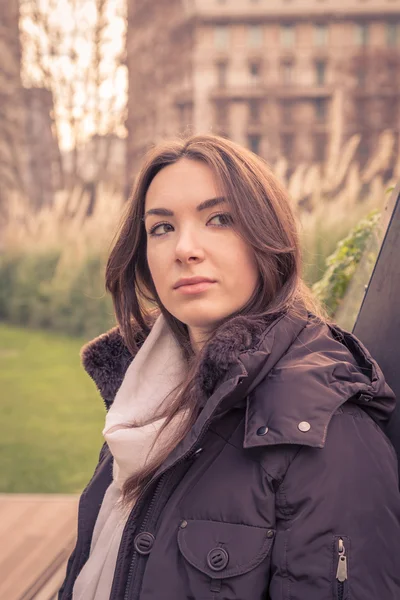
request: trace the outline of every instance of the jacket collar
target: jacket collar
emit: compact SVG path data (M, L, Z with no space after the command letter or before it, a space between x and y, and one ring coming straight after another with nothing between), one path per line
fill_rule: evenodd
M271 327L265 319L253 319L243 316L237 316L220 327L217 333L204 350L204 355L196 376L196 384L199 392L207 398L212 394L218 384L226 378L235 366L243 376L249 376L239 359L241 354L252 351L258 347ZM115 327L94 339L82 347L80 355L84 368L94 381L108 409L113 401L129 366L134 357L130 352L126 345L118 327ZM133 333L139 349L146 338L138 326Z
M281 355L278 347L282 345L281 332L277 328L271 356L264 365L265 377L247 398L246 425L244 447L253 447L280 444L297 444L323 448L326 442L328 426L334 413L348 401L358 405L383 428L395 407L395 395L385 380L382 371L363 344L352 334L343 330L335 324L325 325L309 318L307 323L292 340L288 351ZM273 366L269 370L267 366L274 354L279 357L277 361L272 360ZM260 427L269 428L265 435L260 435Z
M395 405L394 394L385 381L381 370L368 351L356 337L334 325L324 325L304 309L296 306L296 310L277 317L272 323L243 316L235 317L223 325L207 346L197 375L196 384L206 403L186 443L193 444L202 430L206 421L216 414L223 412L241 399L246 398L247 403L244 448L287 443L324 447L328 425L334 412L350 398L381 424L387 421ZM81 356L84 367L95 382L108 408L111 404L133 357L125 345L118 328L114 328L82 347ZM136 333L138 346L145 340L139 329ZM267 434L260 435L260 427L268 428Z

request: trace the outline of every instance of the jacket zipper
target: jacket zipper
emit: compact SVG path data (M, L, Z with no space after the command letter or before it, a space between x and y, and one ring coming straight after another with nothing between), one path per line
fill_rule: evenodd
M146 531L145 530L152 513L156 507L161 490L165 486L167 474L169 479L178 466L196 454L198 448L193 447L164 473L160 474L160 478L147 511L140 528L140 532ZM137 577L138 565L137 561L138 555L136 549L133 554L128 576L125 591L124 600L131 600L139 597L142 581L142 577ZM198 439L196 445L200 442L200 437L203 438L204 431ZM133 585L132 594L130 594L132 585ZM143 496L146 492L146 488L143 493Z
M218 407L218 404L205 423L192 447L177 461L158 474L159 479L149 507L143 520L148 522L152 510L162 486L163 480L168 471L172 472L172 470L195 454L201 446L202 441L206 434L212 421L214 414ZM134 579L137 561L137 553L135 549L133 554L126 585L125 591L124 600L135 600L136 595L138 599L142 582L136 577L134 593L129 597L130 588ZM127 526L134 513L139 514L139 506L151 486L155 480L148 482L137 500L136 504L128 518L126 525ZM113 600L115 591L114 587L115 582L114 580L109 600ZM120 552L117 558L117 564L120 557ZM240 376L239 380L241 384L242 379ZM144 522L141 527L142 532Z
M145 531L152 511L155 505L163 484L166 477L166 472L160 478L158 482L149 506L141 525L140 530L136 535ZM137 560L138 554L136 549L133 554L132 560L130 566L126 586L125 597L124 595L125 600L128 600L128 594L131 584Z
M339 538L338 543L338 565L336 574L337 586L337 592L338 600L344 600L344 593L345 581L347 581L347 561L346 550L342 538Z
M159 475L160 478L148 509L141 525L140 532L144 531L157 500L157 498L163 486L164 480L169 470L169 475L181 464L196 454L196 453L200 448L200 444L204 437L208 429L208 426L211 421L211 418L207 423L207 427L204 426L198 437L194 446L174 464L172 465L165 471ZM142 578L135 578L135 569L137 572L137 553L135 549L132 559L127 580L125 591L124 600L132 600L139 597L140 590L142 582ZM136 583L131 596L129 592L133 581ZM151 481L143 491L141 498L145 495L148 488L151 484Z

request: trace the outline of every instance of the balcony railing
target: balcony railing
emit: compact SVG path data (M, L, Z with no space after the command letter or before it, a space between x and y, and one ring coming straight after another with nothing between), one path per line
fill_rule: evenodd
M333 86L324 86L314 85L310 86L289 84L283 85L258 85L250 84L239 86L216 86L211 91L211 99L244 100L270 98L275 98L279 99L288 98L298 99L302 98L306 99L319 98L328 98L332 96L334 91Z

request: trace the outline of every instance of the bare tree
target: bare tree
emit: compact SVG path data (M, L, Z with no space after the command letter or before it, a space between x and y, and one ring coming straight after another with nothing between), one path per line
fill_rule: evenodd
M88 180L97 181L108 169L111 145L116 135L124 136L125 94L120 92L125 76L125 9L124 0L21 0L21 30L23 53L23 79L26 86L43 86L52 92L54 103L54 131L63 146L71 149L68 171L69 184Z
M18 0L0 0L0 12L1 16L0 23L0 178L1 182L0 195L0 216L3 215L9 192L13 190L23 192L26 185L26 163L24 153L24 122L23 95L20 74L21 51L18 32Z

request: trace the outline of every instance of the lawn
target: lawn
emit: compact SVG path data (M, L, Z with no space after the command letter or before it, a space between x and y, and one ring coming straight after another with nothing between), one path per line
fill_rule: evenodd
M25 493L80 493L93 473L103 440L101 433L105 417L105 406L93 382L80 365L79 350L86 340L67 337L47 332L22 329L0 323L0 389L2 424L0 442L0 492Z

